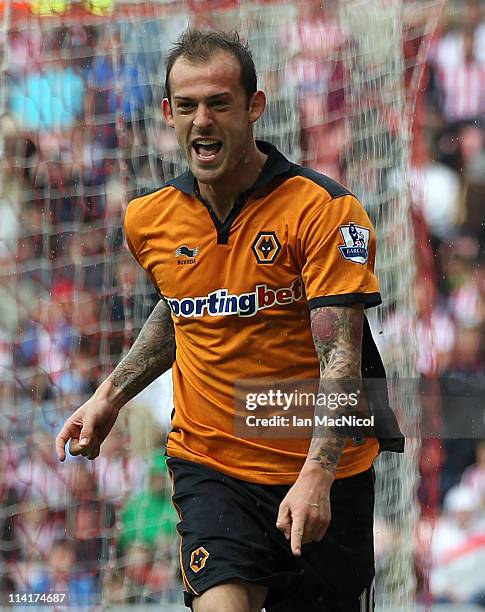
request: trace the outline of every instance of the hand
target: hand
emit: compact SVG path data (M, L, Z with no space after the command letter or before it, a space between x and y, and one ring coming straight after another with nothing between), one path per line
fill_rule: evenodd
M330 489L335 476L318 465L305 464L296 481L280 504L276 527L284 533L286 539L290 541L292 553L296 556L300 556L302 544L322 540L328 527L331 518L330 497Z
M99 399L94 395L71 415L66 421L56 438L55 444L58 457L60 461L64 461L66 456L65 445L69 440L69 453L74 456L81 454L91 460L95 459L100 454L100 447L115 423L119 413L119 408L103 399Z

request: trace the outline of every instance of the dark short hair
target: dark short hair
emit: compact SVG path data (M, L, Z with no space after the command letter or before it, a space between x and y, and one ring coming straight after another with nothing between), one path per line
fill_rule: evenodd
M246 41L242 40L235 29L229 32L215 31L204 31L188 28L170 50L166 60L165 95L170 101L171 93L169 79L171 71L175 62L181 56L194 63L200 63L208 61L214 54L220 51L231 53L239 63L241 71L241 83L246 93L248 105L251 97L257 90L257 76L253 58Z

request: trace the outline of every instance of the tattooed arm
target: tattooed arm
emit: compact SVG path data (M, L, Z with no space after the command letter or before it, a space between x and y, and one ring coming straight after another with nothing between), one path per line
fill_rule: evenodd
M346 438L334 436L329 430L323 437L319 434L315 434L311 441L307 458L296 481L280 505L277 526L291 542L292 551L298 557L301 553L301 545L308 542L321 540L330 522L330 489L334 479L337 466L346 442ZM338 392L342 380L361 380L361 361L363 318L363 305L353 305L344 307L323 307L311 310L311 325L313 338L320 365L320 391L326 393L330 385L333 392Z
M345 388L340 389L340 381L361 379L361 366L363 315L363 305L358 305L344 307L321 307L311 311L311 326L313 339L320 364L320 374L321 380L320 391L325 393L326 388L330 387L333 392L347 392ZM314 437L311 442L307 461L314 463L334 476L337 465L346 442L346 438L329 436L323 437Z
M174 332L169 308L162 299L155 307L129 352L105 381L101 384L92 397L68 418L56 439L56 448L59 459L65 461L65 445L69 440L69 450L72 455L82 454L93 460L99 455L101 444L112 428L122 407L164 372L170 368L174 360L175 350Z
M164 300L160 300L145 323L131 349L107 379L106 383L111 386L110 392L111 400L121 408L126 403L172 366L175 354L175 343L173 326L169 308Z

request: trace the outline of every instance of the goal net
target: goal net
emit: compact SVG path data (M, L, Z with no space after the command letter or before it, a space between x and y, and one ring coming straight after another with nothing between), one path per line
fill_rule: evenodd
M161 456L171 408L170 382L166 376L133 401L132 409L125 410L94 464L77 458L59 466L54 459L52 440L65 418L87 398L128 349L157 299L125 249L120 225L129 199L155 188L184 169L173 134L163 123L160 111L167 49L187 25L220 29L237 28L249 41L268 104L256 134L275 143L286 155L344 182L360 197L375 224L379 243L377 270L385 303L372 317L377 339L395 310L413 329L412 283L416 273L408 182L414 98L441 2L403 2L399 0L343 0L323 3L313 1L227 0L135 3L110 0L24 0L0 0L0 312L0 590L19 591L60 583L70 590L72 603L128 604L162 602L166 611L180 604L176 519L169 503L170 487ZM409 437L404 455L385 454L378 459L376 516L378 604L411 608L415 592L413 534L419 511L415 497L419 436ZM415 339L411 332L402 337L399 351L386 351L386 337L380 341L389 377L414 377ZM415 431L420 407L401 397L394 407L407 433ZM414 52L405 56L406 43Z

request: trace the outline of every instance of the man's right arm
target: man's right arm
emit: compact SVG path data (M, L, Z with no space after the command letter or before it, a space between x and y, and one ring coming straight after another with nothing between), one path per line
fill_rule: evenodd
M120 408L171 367L175 357L175 342L173 326L169 307L164 300L160 300L145 323L132 347L128 353L97 391L103 390L114 404Z
M101 445L116 421L120 409L129 401L172 366L175 356L175 342L174 331L169 307L164 300L160 300L145 323L131 349L115 369L99 387L91 398L68 418L56 439L56 448L59 459L65 461L65 446L69 441L69 450L72 455L82 454L90 459L96 458L99 454Z

